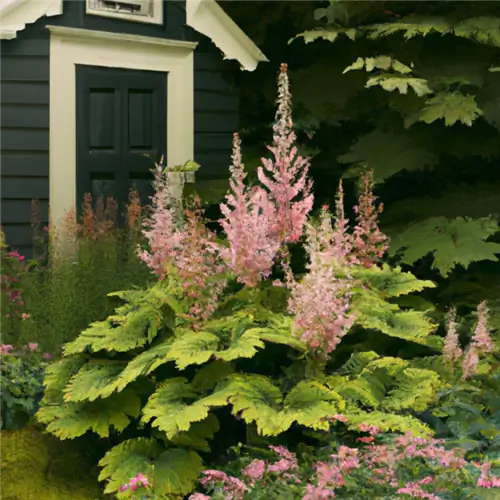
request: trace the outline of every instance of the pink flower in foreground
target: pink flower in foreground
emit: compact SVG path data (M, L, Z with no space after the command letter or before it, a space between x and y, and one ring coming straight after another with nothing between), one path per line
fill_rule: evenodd
M451 363L458 360L462 356L463 352L459 345L459 338L457 330L456 315L456 311L454 308L450 310L448 321L447 329L447 333L445 339L443 351L443 355L445 360Z
M22 313L22 319L25 320L29 319L30 318L30 314L28 313ZM20 304L21 306L25 304Z
M170 193L167 180L162 165L157 165L155 175L154 186L155 192L152 198L152 212L149 218L145 222L142 232L148 241L150 250L146 250L138 249L139 258L144 262L161 278L164 276L166 265L172 262L173 258L182 248L182 242L184 235L183 229L176 219L173 205L174 201L170 197Z
M201 493L194 493L188 497L188 500L210 500L210 497Z
M248 466L243 469L243 475L252 480L253 481L260 480L263 476L265 472L266 468L266 464L265 464L264 460L254 459Z
M485 300L479 304L477 308L478 322L472 338L472 345L478 353L490 353L493 349L493 342L488 327L488 322L489 310L487 306L487 302Z
M308 272L300 282L295 281L289 268L285 268L288 287L291 291L288 306L289 312L295 315L294 332L313 349L319 349L325 354L332 352L351 327L355 319L349 310L350 306L350 281L347 277L341 277L343 257L343 249L338 247L336 239L336 232L332 226L331 216L328 212L321 211L319 228L310 223L306 227L306 238L305 249L309 259L307 266Z
M6 344L1 344L0 347L0 354L9 354L14 348L12 345Z
M37 350L38 346L38 344L36 343L29 343L28 346L29 350L33 352Z
M53 357L53 355L49 353L44 353L43 356L44 359L52 359Z
M477 371L477 369L479 362L479 357L477 351L472 344L468 349L464 356L462 363L462 375L463 379L467 379L475 375Z
M273 128L273 145L267 147L274 157L273 159L262 158L262 166L257 171L259 180L268 190L270 196L276 207L275 219L272 232L277 236L281 243L294 242L300 240L307 217L313 206L312 181L307 176L310 166L309 160L297 154L296 135L293 129L292 110L292 99L289 79L287 71L287 64L282 64L278 79L278 91L276 119Z
M273 233L273 225L276 218L276 210L266 191L259 187L248 188L244 181L246 177L241 156L241 143L238 134L234 134L230 184L231 191L226 195L226 202L220 205L223 218L220 223L226 234L229 244L229 248L221 247L220 251L222 256L239 281L249 286L255 286L264 278L268 277L271 272L275 257L280 247L280 241Z

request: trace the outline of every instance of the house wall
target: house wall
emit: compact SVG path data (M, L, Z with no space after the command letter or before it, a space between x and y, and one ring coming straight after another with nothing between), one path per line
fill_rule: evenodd
M8 244L22 253L30 255L32 243L31 220L31 199L39 200L43 223L48 222L49 174L49 31L44 27L48 24L105 31L124 32L139 35L200 42L194 57L195 73L195 140L195 160L203 166L196 176L201 179L213 179L227 176L231 150L232 135L238 124L238 101L236 93L232 93L225 74L234 70L234 63L222 62L222 56L209 40L185 26L185 11L184 2L169 0L165 2L165 26L157 26L85 15L85 1L68 0L64 4L64 12L62 16L41 19L18 34L17 39L2 41L1 46L0 102L1 106L0 121L0 217Z

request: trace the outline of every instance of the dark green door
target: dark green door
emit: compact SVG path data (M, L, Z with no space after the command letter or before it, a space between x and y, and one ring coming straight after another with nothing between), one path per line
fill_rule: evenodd
M77 169L77 198L80 203L85 193L91 193L94 200L103 197L113 196L119 203L122 210L127 200L131 189L138 189L142 203L148 203L152 191L151 184L152 175L151 170L166 152L166 99L167 77L165 73L77 65L76 69Z

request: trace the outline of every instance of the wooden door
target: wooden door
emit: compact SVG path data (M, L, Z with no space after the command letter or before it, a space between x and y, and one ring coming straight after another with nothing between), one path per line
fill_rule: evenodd
M167 74L157 72L107 68L78 65L76 69L76 100L77 180L77 200L80 205L84 194L90 192L93 198L113 196L119 203L121 213L127 200L131 189L138 189L142 203L148 203L152 190L151 183L152 177L151 170L161 157L166 155L166 105Z

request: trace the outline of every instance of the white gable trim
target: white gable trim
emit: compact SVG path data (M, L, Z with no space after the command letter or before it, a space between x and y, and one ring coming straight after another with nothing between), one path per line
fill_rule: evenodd
M257 67L258 63L268 61L266 57L255 44L235 23L214 0L186 0L186 21L187 25L209 38L223 53L226 59L233 59L238 61L243 69L252 71ZM6 40L15 39L19 31L24 30L27 25L35 22L44 16L54 16L63 14L63 0L0 0L0 39Z
M4 40L8 40L16 38L19 31L24 30L27 24L33 23L44 16L52 16L61 15L63 11L63 0L0 0L0 39Z
M168 85L166 114L167 116L167 165L178 165L194 158L194 58L193 53L196 43L170 41L153 38L131 35L124 37L119 34L54 26L47 26L51 33L50 42L50 118L49 201L51 209L51 221L56 224L76 205L76 64L117 68L158 71L167 74L164 82Z
M223 52L226 59L233 59L238 61L243 69L253 71L257 66L259 62L265 62L269 61L256 45L237 25L214 0L186 0L186 21L188 25L200 33L210 38L215 45Z

